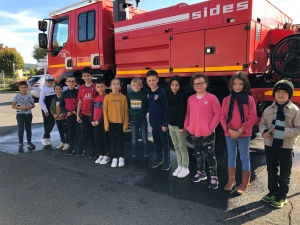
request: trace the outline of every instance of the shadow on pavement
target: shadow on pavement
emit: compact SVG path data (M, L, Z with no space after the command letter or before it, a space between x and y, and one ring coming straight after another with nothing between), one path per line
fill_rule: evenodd
M238 220L239 221L245 221L249 222L258 218L263 217L277 209L272 208L268 203L261 201L255 201L257 202L253 202L246 205L241 206L227 212L235 213L234 214L238 216L228 218L223 222L228 222L231 224L236 224Z
M12 105L12 102L2 102L1 101L0 106L3 106Z
M190 160L190 175L182 179L172 176L172 173L177 166L175 154L171 154L172 166L171 170L169 172L161 170L161 167L154 169L149 168L144 178L135 184L135 185L163 194L189 201L196 202L212 207L221 209L222 210L228 210L232 204L236 204L240 201L243 201L245 197L248 193L247 192L243 195L239 196L234 192L230 193L223 190L224 187L227 182L227 154L218 159L218 166L219 188L216 190L212 190L208 188L210 181L210 176L207 180L194 183L189 179L196 174L196 160ZM265 166L265 159L260 155L251 155L251 167L252 173L251 178L251 182L255 182L258 173L263 170L257 168ZM236 177L237 185L241 184L241 164L239 158L237 161L237 170ZM249 187L251 193L256 192L260 195L261 189L254 186ZM209 176L209 170L206 162L206 172Z
M77 156L66 157L63 152L55 151L49 147L43 147L40 142L43 132L42 123L34 125L33 134L33 142L37 147L35 151L31 151L33 159L42 161L62 167L75 169L80 171L85 174L93 173L100 173L96 176L106 176L113 180L144 188L161 194L188 201L199 203L208 206L226 211L236 206L248 204L251 194L262 195L262 191L265 187L265 183L257 185L252 185L244 195L240 196L234 193L225 192L223 189L227 181L227 153L218 159L218 167L219 187L216 191L208 188L210 180L209 175L207 180L198 183L194 183L189 179L196 174L196 160L190 160L190 175L182 179L171 176L177 165L175 152L171 150L171 160L172 166L170 171L162 171L160 166L156 169L148 168L142 168L139 166L134 166L132 162L131 149L130 133L126 133L124 140L125 144L125 156L126 166L121 169L111 169L109 165L100 166L96 165L101 170L95 169L95 163L88 160L88 156L91 151L86 145L86 155L80 160ZM18 141L16 129L14 133L1 137L0 141L1 151L11 154L17 154ZM264 170L265 164L265 157L259 154L251 154L251 167L252 171L251 182L256 182L257 174ZM56 128L51 132L52 143L52 147L59 143L59 136ZM236 176L237 184L241 183L241 164L239 158L237 161L237 172ZM149 141L150 159L150 165L154 158L154 149L153 142ZM139 155L143 156L141 142L139 142ZM191 209L182 206L182 211ZM209 174L208 168L206 167L207 174ZM27 150L25 150L25 155L22 155L25 157ZM142 161L142 156L139 160ZM244 209L241 207L241 211Z

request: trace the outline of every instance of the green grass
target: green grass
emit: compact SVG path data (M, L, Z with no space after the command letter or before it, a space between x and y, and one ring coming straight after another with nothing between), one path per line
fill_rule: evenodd
M0 91L10 91L10 88L0 88Z

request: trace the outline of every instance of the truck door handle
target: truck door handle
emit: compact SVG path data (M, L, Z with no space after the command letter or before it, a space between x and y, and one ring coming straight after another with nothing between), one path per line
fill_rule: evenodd
M216 47L214 46L208 46L210 47L205 47L205 54L207 55L211 54L215 54L216 52Z
M100 65L100 63L99 56L95 56L93 59L93 65Z

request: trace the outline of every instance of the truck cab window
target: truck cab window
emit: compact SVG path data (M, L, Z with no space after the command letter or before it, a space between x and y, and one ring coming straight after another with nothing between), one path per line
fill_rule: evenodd
M78 20L78 41L81 42L92 40L94 39L95 35L95 12L93 11L88 11L90 12L86 12L79 15Z
M55 23L53 28L53 32L52 45L53 52L57 53L61 52L60 51L68 41L68 19L63 19L65 20L60 20L60 21Z

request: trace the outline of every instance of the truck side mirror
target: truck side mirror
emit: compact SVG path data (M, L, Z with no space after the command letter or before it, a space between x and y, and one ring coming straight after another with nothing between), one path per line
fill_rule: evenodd
M38 21L38 29L43 32L47 31L47 22L43 20L44 21Z
M38 39L39 45L39 47L44 49L46 50L48 46L47 35L44 33L39 33Z

